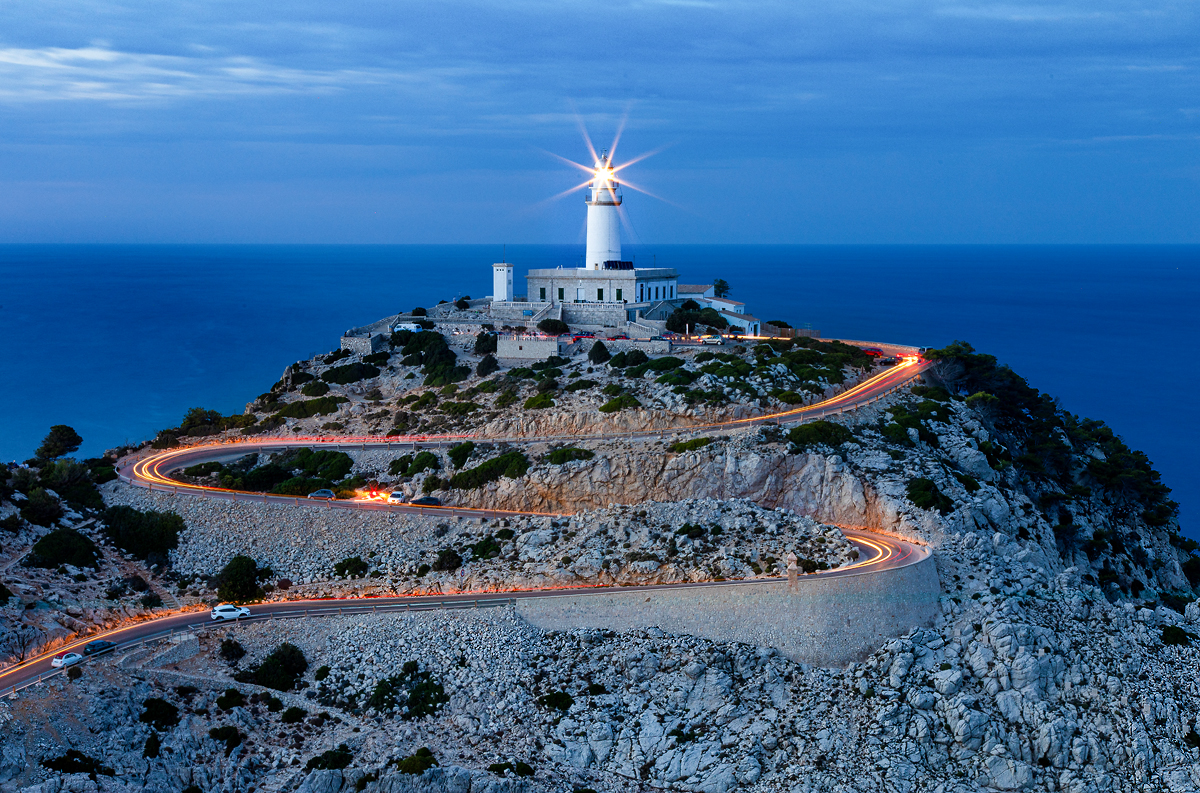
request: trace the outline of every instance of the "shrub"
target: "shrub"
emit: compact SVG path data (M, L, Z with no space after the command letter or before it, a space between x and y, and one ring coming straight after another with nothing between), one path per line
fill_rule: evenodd
M380 370L375 365L360 363L353 363L331 368L320 375L321 380L330 383L344 385L375 377L380 374Z
M28 493L27 500L21 509L21 515L27 522L44 527L50 527L63 516L64 512L60 503L44 489L39 487L32 490Z
M793 445L796 452L805 450L813 446L822 445L836 448L852 439L853 433L845 426L832 422L819 420L794 428L788 433L787 438Z
M234 688L229 688L215 700L216 707L225 710L230 710L234 708L243 706L245 702L245 697L240 691Z
M1188 633L1178 626L1172 625L1164 625L1162 629L1162 641L1164 645L1171 646L1186 646L1190 644L1190 638Z
M600 412L605 413L610 413L619 411L625 408L637 407L641 405L640 401L631 394L624 394L607 402L599 408Z
M602 364L608 361L612 357L603 341L598 340L591 347L588 354L588 360L592 363L596 365Z
M435 471L440 470L440 463L436 455L428 451L421 451L414 458L405 475L410 477L415 476L426 469Z
M665 372L683 366L684 361L678 357L668 356L665 356L646 362L649 369L660 372Z
M539 392L525 401L524 405L524 409L529 410L546 409L555 406L551 393L547 392Z
M452 572L460 568L462 564L462 559L458 552L450 548L440 550L437 557L431 569L436 572Z
M262 596L262 591L258 585L259 569L255 559L242 555L237 555L227 563L217 576L218 596L221 600L235 603L258 599Z
M535 390L539 393L549 393L558 389L559 384L554 377L545 377L537 382Z
M67 425L53 425L35 454L39 459L48 460L57 458L76 451L82 443L82 438L74 429Z
M320 415L325 415L336 412L340 404L350 401L346 398L338 396L325 396L316 399L296 401L288 404L273 415L278 418L308 418Z
M94 782L98 773L108 776L115 776L114 770L100 764L98 760L73 749L69 749L65 754L57 758L41 760L41 765L50 770L63 774L73 774L80 773L87 774Z
M787 404L798 404L804 401L804 397L795 391L793 390L785 390L775 395L777 399Z
M0 520L0 529L12 533L16 533L20 531L24 524L21 518L18 514L12 514Z
M594 452L589 450L570 447L555 450L546 455L543 459L553 465L560 465L575 460L586 460L594 458Z
M603 684L595 683L590 683L587 688L587 693L591 696L603 695L608 693L606 688Z
M243 737L236 726L228 725L220 727L214 727L209 730L209 737L225 745L225 753L228 757L236 747L241 744Z
M306 763L305 771L320 770L338 770L346 768L353 759L353 754L344 742L335 749L328 750L320 755L312 758Z
M498 346L497 336L493 333L481 332L476 335L474 347L474 354L484 356L497 352Z
M326 395L330 390L330 386L324 381L315 380L306 384L300 389L300 393L307 397L321 397Z
M34 544L25 564L31 567L54 568L67 564L77 567L95 567L99 552L96 546L90 539L73 529L58 529L44 536Z
M480 377L487 377L500 369L498 362L494 355L489 352L482 359L476 368L476 375Z
M540 331L549 335L557 336L569 333L569 326L564 322L560 320L552 318L548 318L539 322L537 326Z
M475 443L468 441L453 447L449 450L448 455L455 469L460 469L465 463L475 449Z
M231 638L227 638L222 641L219 651L219 656L224 660L230 663L234 663L246 655L244 647L237 641Z
M450 487L457 489L473 489L498 479L502 476L515 479L524 476L530 466L530 461L521 451L511 451L487 461L476 467L455 474L449 481Z
M293 724L301 722L308 714L306 710L295 706L291 706L284 710L281 716L281 722L284 724Z
M143 751L143 757L148 758L155 758L159 756L161 743L157 733L151 733L146 740Z
M670 452L681 453L697 450L705 447L713 442L713 438L697 438L684 441L675 442L668 447Z
M430 768L439 765L430 748L422 747L412 755L395 761L396 768L401 773L413 775L420 775Z
M334 569L337 576L347 578L360 578L365 576L368 571L368 564L359 556L355 556L346 558L335 564Z
M574 702L573 697L564 691L555 691L542 696L536 700L539 705L548 709L552 709L567 712Z
M907 484L907 493L910 501L916 506L923 509L936 510L942 514L948 514L953 508L953 502L941 492L933 481L927 478L914 478Z
M480 409L480 405L473 402L465 401L459 402L447 402L442 404L441 410L448 415L455 416L463 416Z
M150 725L158 731L168 730L179 723L178 708L163 698L152 697L143 701L143 713L139 716L139 721Z
M178 514L171 512L148 511L144 512L124 505L119 505L106 509L103 516L106 534L118 548L136 558L146 560L152 553L165 557L169 551L177 547L179 534L185 529L184 521Z
M302 651L296 646L290 643L283 643L264 658L262 662L236 675L237 682L251 683L281 691L287 691L293 688L309 666Z
M586 389L595 387L599 384L595 381L583 379L578 379L568 384L564 389L567 392L571 393Z
M145 608L151 609L154 608L161 607L163 603L161 596L156 592L149 592L140 599L140 604Z
M60 497L78 508L104 509L104 503L92 478L92 473L88 466L72 459L63 459L47 463L41 468L39 479L43 487L53 491Z
M393 460L389 464L389 474L392 476L404 476L411 465L413 460L412 455L405 455Z
M408 661L403 665L401 673L379 681L367 703L367 707L382 711L398 708L403 719L410 720L432 715L444 704L449 701L442 684L433 679L429 670L421 671L416 661Z

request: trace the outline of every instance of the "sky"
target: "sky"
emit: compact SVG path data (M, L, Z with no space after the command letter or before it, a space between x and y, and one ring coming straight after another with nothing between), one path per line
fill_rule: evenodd
M582 238L582 194L551 200L581 180L578 172L551 154L586 161L581 126L602 146L621 132L616 161L656 151L622 173L658 198L626 199L631 239L651 243L1200 243L1200 5L1192 0L1013 2L926 0L583 2L227 2L45 2L0 4L0 242L453 243L574 243Z

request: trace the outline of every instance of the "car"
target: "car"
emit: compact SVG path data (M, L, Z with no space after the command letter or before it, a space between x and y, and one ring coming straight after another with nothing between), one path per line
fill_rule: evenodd
M225 620L232 619L234 620L250 616L250 610L246 607L227 603L225 604L220 604L212 608L210 613L212 620Z
M88 656L97 655L111 652L118 646L113 642L105 640L95 640L86 644L83 650L83 655Z
M865 354L871 357L882 358L884 354L883 350L877 347L862 347L861 351Z
M649 341L661 341L666 340L664 336L653 336L649 338Z
M700 340L702 344L719 345L723 345L724 341L720 335L712 334L702 336Z
M392 331L397 332L403 330L416 332L422 330L422 326L414 322L408 322L404 323L397 323L392 326Z
M413 499L410 503L411 505L420 506L441 506L442 502L438 498L428 496Z
M329 489L318 489L308 494L307 498L314 499L322 499L331 500L335 498L335 495L333 491Z
M54 656L51 662L51 666L55 668L71 666L84 660L84 656L76 652L63 652Z
M402 504L406 502L406 496L402 491L396 490L388 494L387 499L387 504Z

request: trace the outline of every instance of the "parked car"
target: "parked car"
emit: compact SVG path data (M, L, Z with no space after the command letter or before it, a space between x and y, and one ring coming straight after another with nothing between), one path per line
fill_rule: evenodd
M724 341L720 335L714 334L710 334L701 337L701 344L719 345L723 345Z
M422 330L422 326L414 322L408 323L397 323L392 326L392 331L395 332L402 330L414 331L414 332Z
M211 609L211 620L224 620L245 618L250 616L250 611L247 607L230 604L220 604Z
M410 503L416 506L441 506L442 502L437 498L429 496L422 497L413 499Z
M97 655L107 653L113 651L117 645L113 642L105 640L95 640L86 644L83 650L83 655L88 656Z
M899 361L894 357L886 357L878 359L878 363L883 366L890 366L894 365Z
M63 652L54 656L51 662L52 667L56 668L69 666L81 662L84 656L76 652Z
M329 489L318 489L308 494L307 498L314 499L324 499L331 500L335 498L335 495L333 491Z
M387 499L387 504L403 504L407 500L405 495L402 491L396 490L388 494Z
M862 352L869 356L873 357L882 358L884 354L883 350L877 347L861 347Z

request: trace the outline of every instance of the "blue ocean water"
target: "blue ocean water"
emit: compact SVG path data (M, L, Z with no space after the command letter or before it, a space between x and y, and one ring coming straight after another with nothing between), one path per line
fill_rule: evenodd
M85 438L84 455L151 436L158 428L175 424L192 405L238 413L293 361L335 348L342 330L414 306L491 293L491 264L503 254L498 246L42 246L0 245L0 330L6 346L0 371L0 459L26 459L52 423L72 424ZM1181 504L1185 532L1200 537L1197 444L1200 437L1192 414L1197 383L1194 358L1200 334L1200 246L639 246L631 249L639 264L677 267L685 284L724 278L757 318L810 324L825 336L931 345L962 339L1002 360L1074 413L1107 421L1132 446L1148 453ZM518 283L528 267L576 266L583 249L576 245L508 246L503 253L517 268Z

